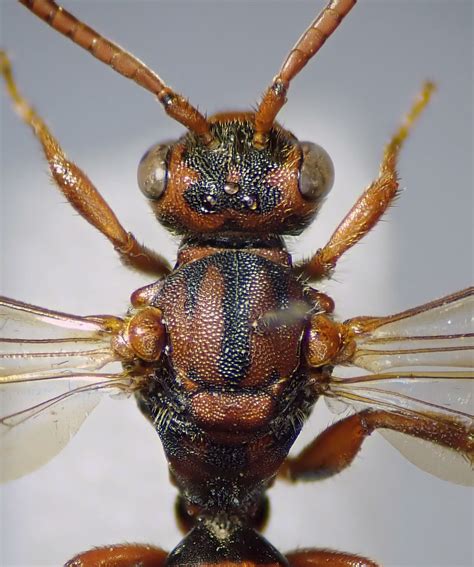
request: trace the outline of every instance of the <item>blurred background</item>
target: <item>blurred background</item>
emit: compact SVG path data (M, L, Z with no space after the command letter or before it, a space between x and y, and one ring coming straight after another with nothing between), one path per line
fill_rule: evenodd
M322 246L355 199L376 175L383 146L427 77L437 82L439 90L406 145L400 163L402 195L380 225L339 263L334 280L322 287L336 299L338 317L342 319L357 315L389 314L465 287L472 282L473 139L472 122L472 3L468 0L362 0L318 55L294 81L279 120L299 138L323 144L335 162L336 184L316 222L302 237L288 241L297 259ZM171 550L181 538L173 520L174 489L170 486L159 439L132 402L106 399L94 412L64 451L41 470L3 487L0 493L0 564L6 567L58 566L81 550L112 543L149 542ZM178 243L156 223L136 186L136 167L144 151L155 142L180 136L182 127L168 119L150 94L102 65L11 0L0 1L1 45L11 56L19 86L53 130L68 155L86 171L128 230L173 261ZM473 495L470 490L443 482L415 468L379 436L372 436L351 468L326 482L288 486L278 483L271 491L272 515L266 535L282 552L299 547L326 547L364 554L387 566L472 566ZM63 1L75 15L146 62L170 84L207 114L226 109L247 109L257 103L288 51L322 6L322 1L118 1ZM1 94L1 260L2 294L35 304L81 315L97 313L122 314L127 308L130 293L150 280L122 268L110 245L72 210L50 183L38 144ZM321 402L294 449L301 447L335 419Z

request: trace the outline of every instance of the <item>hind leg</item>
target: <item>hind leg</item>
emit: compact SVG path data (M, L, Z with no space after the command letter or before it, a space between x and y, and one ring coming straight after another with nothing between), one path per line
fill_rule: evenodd
M162 567L165 563L168 554L161 549L146 545L128 544L130 545L115 545L98 548L79 554L65 564L65 567Z
M356 555L322 549L305 549L286 554L286 557L291 567L378 567L378 564L369 559Z

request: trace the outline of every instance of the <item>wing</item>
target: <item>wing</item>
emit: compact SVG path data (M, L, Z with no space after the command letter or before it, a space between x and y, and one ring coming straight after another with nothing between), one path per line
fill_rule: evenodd
M473 331L474 299L474 287L389 317L359 317L345 323L353 332L356 347L350 365L368 370L374 373L344 378L332 377L326 395L330 409L337 412L342 407L351 406L357 410L366 409L378 410L415 417L435 430L444 431L448 428L456 438L462 439L462 445L455 446L441 436L435 441L416 437L391 429L381 429L381 434L408 459L422 469L446 480L466 485L474 484L474 456L473 397L474 335Z
M5 481L20 477L46 463L62 449L77 431L87 416L101 399L103 393L126 392L130 390L130 380L121 368L112 368L107 372L99 372L119 360L111 346L110 317L84 318L48 310L0 297L0 453L2 465L0 469L0 480Z

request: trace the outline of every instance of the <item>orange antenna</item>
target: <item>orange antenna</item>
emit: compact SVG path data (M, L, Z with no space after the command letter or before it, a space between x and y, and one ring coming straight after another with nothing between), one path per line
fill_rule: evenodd
M255 115L255 123L254 146L261 149L266 145L267 135L271 128L278 113L286 101L286 94L291 81L303 68L307 63L319 50L355 4L357 0L331 0L306 30L289 53L280 70L265 93Z
M85 49L93 56L103 62L122 75L132 80L155 95L163 106L167 114L200 137L206 145L210 144L213 140L209 124L204 116L185 99L164 83L158 75L137 58L114 43L110 41L82 22L52 0L18 0L27 8L46 23L78 45Z

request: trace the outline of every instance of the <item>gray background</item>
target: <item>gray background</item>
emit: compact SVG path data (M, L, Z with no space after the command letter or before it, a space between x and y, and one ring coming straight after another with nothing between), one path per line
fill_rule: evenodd
M335 280L325 287L336 298L340 317L390 313L461 288L472 281L472 3L468 1L362 1L311 64L292 84L288 103L279 119L300 138L323 144L335 160L336 185L316 223L305 236L289 244L297 257L320 246L376 172L383 145L425 78L437 80L440 90L405 148L400 165L402 184L407 189L381 225L340 263ZM39 471L2 488L0 561L3 566L58 565L80 550L101 544L129 541L150 542L171 550L180 538L172 517L173 490L169 485L158 438L130 401L107 400L90 416L80 432L57 458ZM13 2L1 0L1 43L11 54L20 86L49 124L67 152L86 170L129 230L173 260L177 243L156 224L135 185L136 164L149 144L180 135L181 127L168 119L149 94L104 67ZM382 439L373 435L350 470L320 484L291 487L279 484L271 491L273 512L266 536L282 551L301 546L329 547L366 554L386 565L472 565L473 492L430 477L406 461ZM144 60L168 82L207 112L253 106L277 70L285 54L322 5L321 1L134 2L64 2L82 19ZM51 186L37 144L2 95L1 182L2 293L32 303L79 314L124 312L130 292L148 280L121 267L108 243L81 220ZM298 447L333 420L322 404L306 428Z

